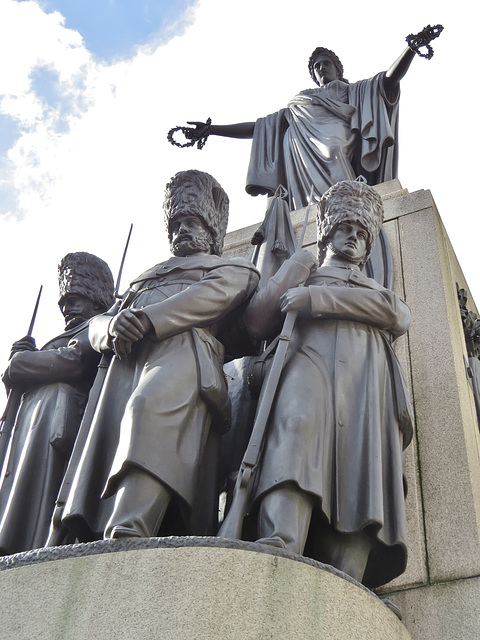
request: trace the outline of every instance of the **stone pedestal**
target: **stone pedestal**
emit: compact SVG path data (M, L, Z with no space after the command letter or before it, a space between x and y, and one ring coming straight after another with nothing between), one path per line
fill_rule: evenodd
M386 202L389 218L388 227L399 253L398 282L412 311L412 322L406 346L409 361L416 419L417 449L414 462L416 467L417 493L408 498L409 510L413 510L413 501L417 502L419 515L423 514L423 527L419 532L423 538L425 552L421 556L412 548L410 566L415 565L416 582L400 578L389 587L395 591L391 598L404 610L404 620L413 637L443 640L454 638L475 639L480 637L480 624L478 613L480 602L480 441L473 391L468 376L468 362L457 296L456 284L469 291L466 283L430 193L426 190L403 195ZM469 310L476 311L469 292Z
M146 540L109 541L49 549L13 556L0 562L0 633L4 640L154 640L322 640L407 640L411 637L398 619L374 594L331 568L285 552L250 543L236 543L210 538L167 538Z

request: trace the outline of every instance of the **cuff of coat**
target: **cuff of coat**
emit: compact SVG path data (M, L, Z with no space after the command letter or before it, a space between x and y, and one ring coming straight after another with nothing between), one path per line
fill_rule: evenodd
M311 313L312 317L319 318L329 316L330 314L325 312L325 308L332 308L332 303L329 288L327 287L313 285L308 287L310 297Z
M2 375L2 381L6 388L6 389L10 389L11 388L14 381L12 378L12 374L10 365L10 361L5 371Z
M310 275L313 269L318 266L316 258L306 249L302 249L297 251L289 258L289 262L294 262L304 267L308 271L308 275Z
M92 347L97 352L101 353L112 350L112 339L109 333L109 326L113 319L112 316L101 315L96 317L89 323L88 334L89 340Z

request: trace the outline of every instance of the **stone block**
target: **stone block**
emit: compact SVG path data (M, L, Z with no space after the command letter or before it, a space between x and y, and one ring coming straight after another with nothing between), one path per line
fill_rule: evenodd
M430 207L420 210L398 219L406 300L412 311L412 323L409 333L409 341L425 518L426 540L430 580L435 582L477 575L480 571L479 509L480 505L480 471L478 429L471 391L466 376L464 361L464 344L454 280L451 274L447 241L431 198Z
M405 474L408 490L406 501L407 524L408 534L408 558L406 572L378 591L382 593L387 593L392 590L426 584L428 578L424 531L424 520L419 470L416 436L415 433L411 443L405 452ZM393 266L395 275L393 288L398 295L405 297L399 238L398 221L395 219L383 224L391 250ZM394 345L396 354L405 373L413 400L408 334L397 339Z
M456 580L388 595L401 609L403 614L403 622L414 640L476 640L480 637L478 609L480 600L480 577L473 577L468 579Z

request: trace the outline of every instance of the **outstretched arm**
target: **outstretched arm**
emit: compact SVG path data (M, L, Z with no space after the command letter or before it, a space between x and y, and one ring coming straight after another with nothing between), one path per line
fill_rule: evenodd
M167 138L172 145L179 147L190 147L196 144L198 149L202 149L209 135L214 135L235 138L242 138L249 139L253 138L255 122L247 122L228 125L212 125L210 117L207 122L189 121L187 124L195 126L191 127L182 126L174 127L167 133ZM183 144L175 139L174 134L180 130L188 141Z
M185 131L185 136L189 139L196 139L208 133L212 135L234 138L240 138L249 139L253 138L253 134L255 123L253 122L246 122L228 125L210 125L209 131L207 129L208 125L205 123L194 121L190 121L187 123L196 127L190 131L191 133Z

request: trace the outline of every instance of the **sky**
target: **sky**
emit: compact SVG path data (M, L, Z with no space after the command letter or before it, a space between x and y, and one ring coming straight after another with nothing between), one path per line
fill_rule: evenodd
M340 4L299 0L244 0L240 3L223 0L0 0L0 277L5 302L0 337L0 362L7 362L10 344L26 334L40 283L44 288L33 334L40 346L63 330L64 324L58 306L57 263L69 251L88 251L106 259L116 277L130 223L135 224L120 288L147 268L169 256L162 215L164 185L177 171L195 168L212 173L228 192L231 201L229 231L262 221L266 198L248 196L244 190L251 141L211 137L203 150L174 148L166 141L169 128L209 117L218 125L253 120L284 107L296 92L314 86L307 70L308 56L319 45L337 52L350 82L363 79L389 67L405 48L405 37L429 24L443 24L444 32L433 44L435 55L430 61L417 56L401 86L399 180L409 192L430 189L475 299L480 304L480 278L477 273L479 207L474 188L479 176L480 132L474 125L476 87L472 70L478 60L476 42L464 29L474 9L471 0L448 1L440 0L407 1L386 11L384 0L344 1Z

